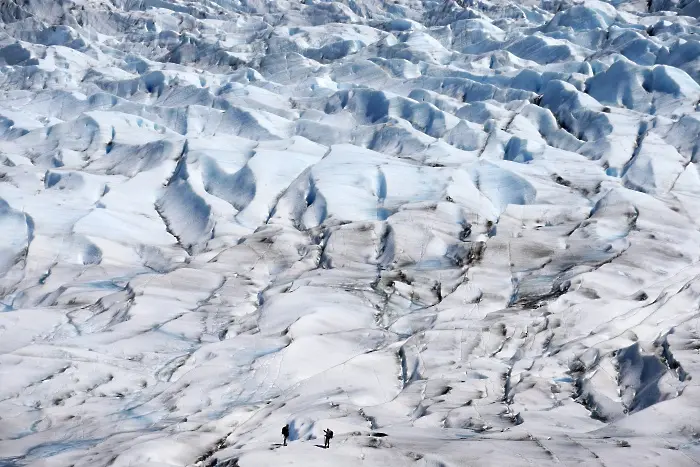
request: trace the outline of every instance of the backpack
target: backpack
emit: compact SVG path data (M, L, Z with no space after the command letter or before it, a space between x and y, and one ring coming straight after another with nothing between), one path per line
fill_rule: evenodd
M333 437L333 432L332 430L328 430L328 431L327 435L329 439L332 439Z

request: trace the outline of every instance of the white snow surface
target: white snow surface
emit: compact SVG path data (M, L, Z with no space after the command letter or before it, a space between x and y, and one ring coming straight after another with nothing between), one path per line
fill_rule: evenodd
M700 2L696 0L190 0L0 0L0 467L331 466L700 466L700 89ZM326 427L336 432L330 449L319 449ZM290 423L290 444L282 448L280 429Z

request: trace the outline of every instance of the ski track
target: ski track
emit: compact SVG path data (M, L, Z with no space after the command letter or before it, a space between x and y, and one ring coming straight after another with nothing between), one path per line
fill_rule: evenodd
M258 0L0 0L0 345L0 467L257 466L424 466L505 465L700 466L700 329L700 2L696 0L523 0L262 1ZM318 449L325 427L336 432L330 450ZM289 447L279 447L284 423L292 427Z

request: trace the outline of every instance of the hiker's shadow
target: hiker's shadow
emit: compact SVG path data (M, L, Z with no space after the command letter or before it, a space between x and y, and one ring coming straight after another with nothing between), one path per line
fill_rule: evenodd
M327 449L324 445L316 444L315 447L317 447L323 449Z

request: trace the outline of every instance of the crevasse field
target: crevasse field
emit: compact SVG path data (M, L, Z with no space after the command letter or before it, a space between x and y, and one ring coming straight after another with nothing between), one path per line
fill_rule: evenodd
M1 0L0 5L0 453L1 467L327 466L422 467L499 466L696 466L700 457L700 0L471 0L290 0ZM330 449L319 449L325 427L335 430ZM292 442L282 448L280 429L289 422Z

